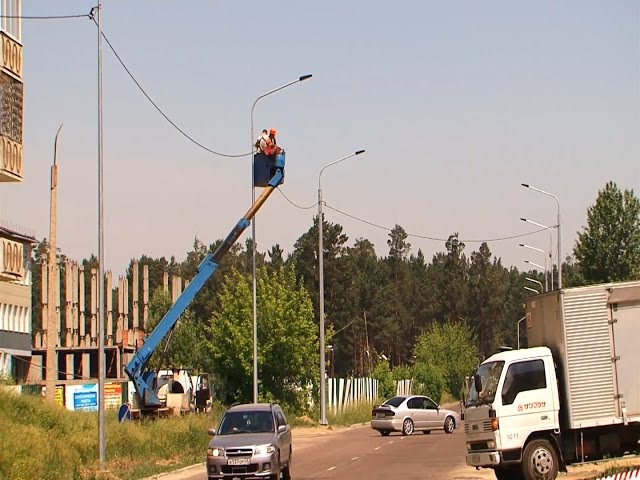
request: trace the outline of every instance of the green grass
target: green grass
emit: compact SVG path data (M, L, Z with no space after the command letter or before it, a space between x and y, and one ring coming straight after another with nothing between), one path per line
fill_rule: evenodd
M207 428L216 427L224 408L217 405L212 413L119 423L114 411L106 411L106 472L100 472L98 444L98 414L94 412L72 412L46 401L43 397L26 395L18 396L0 391L0 479L29 480L35 478L46 478L92 480L137 479L203 462L208 441ZM371 419L371 403L359 403L338 412L327 411L327 418L330 426L345 426L367 422ZM319 412L314 412L313 417L289 417L290 424L295 427L318 425Z
M73 412L51 404L41 397L24 395L18 396L0 392L0 478L9 478L17 480L39 478L82 479L135 479L204 461L206 447L208 440L207 429L216 425L220 414L220 409L212 413L137 422L119 423L113 411L106 411L106 473L99 473L98 430L98 415L94 412Z
M371 412L373 404L366 402L361 402L350 405L346 408L335 411L327 407L327 421L330 426L348 426L367 423L371 420ZM306 415L299 417L288 416L288 421L292 427L311 427L318 426L320 415L319 408L316 408L310 415Z

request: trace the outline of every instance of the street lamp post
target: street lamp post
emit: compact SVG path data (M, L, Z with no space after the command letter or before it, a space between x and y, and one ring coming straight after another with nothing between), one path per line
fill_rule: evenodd
M537 251L542 253L543 254L544 262L544 271L545 283L544 292L548 291L547 267L547 263L546 252L543 250L536 247L530 246L526 244L520 243L519 242L519 246Z
M541 269L545 268L543 266L536 263L532 262L528 260L525 260L524 262L531 265Z
M257 353L257 292L256 269L256 219L255 216L251 222L252 226L252 298L253 320L253 402L257 404L258 398L258 382ZM252 106L251 113L251 134L250 151L254 152L254 111L257 104L261 99L297 83L304 81L311 78L313 74L309 74L298 77L299 78L271 90L257 97ZM252 204L255 203L255 172L253 154L252 155Z
M525 277L526 280L536 284L540 286L541 290L546 291L544 290L543 290L543 286L541 282L532 278L528 277Z
M517 348L519 351L520 347L520 323L527 318L525 317L527 316L523 317L517 321Z
M103 114L103 89L102 66L102 2L99 0L97 8L98 38L98 262L97 297L98 319L98 372L99 446L100 468L104 470L106 462L106 446L105 397L106 362L105 343L105 303L104 278L105 274L104 267L105 260L104 245L104 189Z
M319 275L319 328L320 350L319 354L320 364L320 425L327 425L326 413L325 372L325 335L324 312L324 288L323 265L323 224L322 203L323 205L321 182L321 176L325 169L336 164L365 152L365 150L358 150L358 151L327 164L320 171L318 177L318 249Z
M521 185L543 194L554 198L557 204L557 245L558 267L558 288L562 290L562 267L561 244L561 225L560 204L559 200L557 196L551 193L544 190L528 184L522 183Z
M521 217L520 220L537 226L546 229L549 233L550 237L549 252L549 263L551 271L550 278L551 276L551 290L553 290L553 270L552 247L552 238L551 227L544 225L526 218Z
M536 294L540 294L540 292L535 289L534 289L526 286L522 287L526 290L527 290Z

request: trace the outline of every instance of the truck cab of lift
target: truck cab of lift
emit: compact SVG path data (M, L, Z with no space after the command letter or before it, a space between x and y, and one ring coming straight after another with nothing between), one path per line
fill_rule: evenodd
M540 459L540 473L557 474L560 463L557 446L553 434L559 431L559 396L555 368L551 350L545 346L526 349L501 352L493 355L481 364L469 385L468 395L465 401L465 430L467 441L467 465L494 469L498 478L520 478L522 457L530 453L525 451L531 446L538 449L535 453ZM524 478L530 478L525 472Z

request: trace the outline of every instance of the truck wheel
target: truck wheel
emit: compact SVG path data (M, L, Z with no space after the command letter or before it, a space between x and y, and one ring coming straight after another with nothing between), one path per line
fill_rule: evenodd
M412 420L408 418L404 420L402 428L402 434L406 436L411 436L414 431L414 425Z
M547 440L540 439L532 441L525 447L522 462L522 467L523 475L525 480L555 480L558 474L559 468L559 460L555 449Z
M521 471L519 467L504 467L500 468L495 468L494 471L497 480L523 480L523 476Z
M391 431L385 430L380 430L380 434L383 436L389 436L390 432Z

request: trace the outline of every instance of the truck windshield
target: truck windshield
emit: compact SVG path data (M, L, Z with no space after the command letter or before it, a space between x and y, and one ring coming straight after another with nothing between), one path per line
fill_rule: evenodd
M475 382L472 380L470 381L468 397L466 402L467 406L476 406L484 404L490 404L494 401L500 376L504 366L504 361L499 361L497 362L491 362L483 364L478 368L477 375L481 377L482 390L478 393L475 387Z

